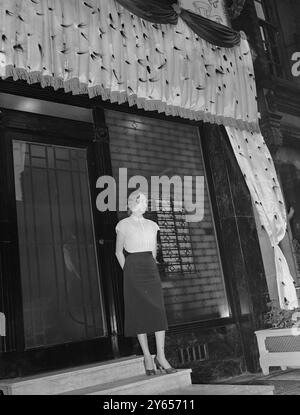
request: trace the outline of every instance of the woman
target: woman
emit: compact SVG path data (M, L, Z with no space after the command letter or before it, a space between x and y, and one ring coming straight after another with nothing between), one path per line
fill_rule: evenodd
M164 350L165 336L165 331L168 327L164 304L162 288L156 261L156 255L157 247L156 242L159 226L154 222L142 216L147 209L147 198L141 191L134 192L128 198L129 217L119 221L116 227L117 236L116 245L116 255L124 274L124 294L125 316L124 333L127 337L137 335L144 357L145 372L148 376L156 374L154 363L161 372L172 373L177 371L172 368L166 359ZM153 362L149 349L147 335L150 331L155 333L157 353Z

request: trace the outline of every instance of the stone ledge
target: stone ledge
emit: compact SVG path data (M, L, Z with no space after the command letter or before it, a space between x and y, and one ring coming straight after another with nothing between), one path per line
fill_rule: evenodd
M275 387L272 385L220 385L213 384L209 385L192 385L186 388L182 388L170 391L168 394L173 395L274 395L274 391Z

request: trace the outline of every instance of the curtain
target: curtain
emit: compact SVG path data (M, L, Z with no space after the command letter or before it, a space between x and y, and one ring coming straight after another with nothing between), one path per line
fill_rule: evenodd
M293 309L299 306L294 281L290 273L288 265L283 253L279 246L279 242L284 238L287 227L287 217L285 205L280 185L278 181L274 164L267 146L260 132L253 132L243 131L230 127L225 127L238 163L240 167L259 215L260 220L263 227L269 238L274 251L274 257L277 283L280 307L284 309Z
M120 104L126 102L147 110L156 110L166 114L194 120L199 120L246 129L258 129L258 121L255 84L250 49L247 41L244 37L238 46L228 49L215 46L199 37L180 18L177 25L160 25L147 22L132 14L113 0L42 0L38 1L24 0L0 0L0 77L4 78L12 76L14 80L23 79L30 83L40 82L43 87L51 86L55 89L61 88L74 94L87 93L90 98L101 96L103 100L109 100Z
M152 23L177 24L179 17L198 35L203 39L217 46L230 48L239 44L240 42L240 33L226 26L213 21L199 15L183 8L180 8L177 1L171 0L152 0L148 1L138 0L117 0L122 6L139 17Z

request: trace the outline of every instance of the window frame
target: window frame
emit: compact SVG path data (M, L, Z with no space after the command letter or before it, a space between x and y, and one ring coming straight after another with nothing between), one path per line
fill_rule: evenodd
M260 31L260 36L265 56L268 63L269 72L274 76L278 78L284 78L284 71L282 63L282 58L278 52L280 49L280 31L278 27L274 25L271 21L271 17L268 12L268 10L265 6L264 0L254 0L254 6L259 25ZM264 14L264 19L260 18L256 4L260 5ZM273 37L273 40L270 38Z

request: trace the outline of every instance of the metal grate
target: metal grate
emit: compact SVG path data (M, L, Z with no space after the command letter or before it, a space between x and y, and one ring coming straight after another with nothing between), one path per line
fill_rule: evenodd
M299 352L300 350L300 336L276 336L268 337L265 340L265 345L268 352Z
M194 345L185 347L181 347L177 350L179 361L182 364L195 361L201 361L208 360L208 351L207 344L196 344Z
M168 201L163 200L161 201L156 201L156 216L160 231L157 257L161 271L166 275L183 274L195 272L195 266L191 238L188 225L185 219L185 212L180 203L172 200Z

